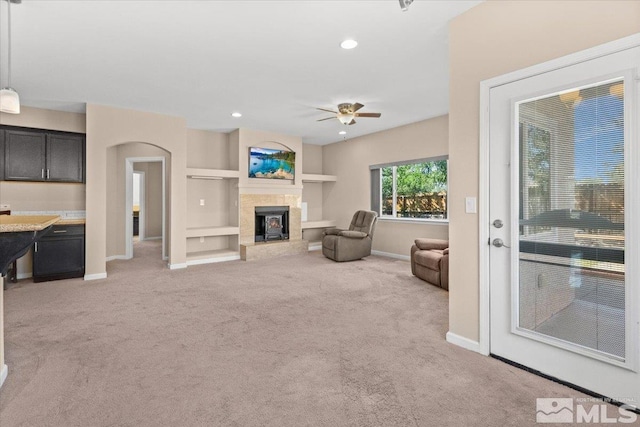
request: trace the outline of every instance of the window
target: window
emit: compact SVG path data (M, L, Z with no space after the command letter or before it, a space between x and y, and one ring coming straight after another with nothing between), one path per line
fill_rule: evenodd
M372 210L376 211L382 218L427 219L447 219L447 201L448 161L446 157L425 159L389 164L371 166L372 190Z

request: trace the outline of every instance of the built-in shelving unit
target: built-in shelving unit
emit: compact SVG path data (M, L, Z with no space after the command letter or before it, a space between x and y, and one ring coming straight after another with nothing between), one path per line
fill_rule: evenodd
M230 249L219 249L221 250L199 251L191 252L187 253L187 265L191 265L206 264L216 262L231 261L240 259L240 254L238 250Z
M225 236L231 236L239 234L239 226L212 226L210 227L188 227L186 230L186 237L189 238L202 237Z
M336 225L336 221L332 220L322 220L318 221L303 221L302 224L302 228L303 230L308 229L313 229L326 228L335 227Z
M188 138L186 175L187 179L187 226L185 231L187 265L191 265L220 262L241 259L238 244L239 230L237 213L239 172L238 168L238 150L230 150L228 139L215 134L202 131L191 131Z
M305 173L301 174L301 178L303 182L321 182L319 183L328 182L336 182L337 180L337 176L333 175L315 174L303 174Z
M325 186L337 181L337 176L333 175L321 174L302 173L301 178L303 185L303 198L309 206L308 211L314 210L316 215L310 214L309 220L302 222L303 238L309 241L309 250L320 250L322 246L322 240L324 229L336 226L336 220L318 219L318 210L321 209L322 192L324 191ZM320 170L321 164L316 164L310 168Z
M187 178L194 179L238 179L239 177L239 171L235 170L212 169L200 168L186 168Z

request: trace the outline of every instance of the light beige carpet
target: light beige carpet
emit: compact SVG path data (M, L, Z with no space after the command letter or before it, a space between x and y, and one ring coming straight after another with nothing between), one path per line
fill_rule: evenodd
M85 282L80 279L35 284L26 279L5 292L6 357L10 374L0 393L0 426L33 426L476 426L535 425L536 397L576 397L582 394L492 359L446 343L449 294L412 276L408 262L373 256L358 262L334 263L318 253L250 262L241 261L190 267L186 270L168 271L161 260L158 242L137 243L134 260L109 262L107 280Z

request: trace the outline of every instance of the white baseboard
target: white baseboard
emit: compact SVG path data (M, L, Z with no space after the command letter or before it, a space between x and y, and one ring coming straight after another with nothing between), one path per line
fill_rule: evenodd
M172 264L168 264L169 269L173 270L178 269L182 269L187 268L188 264L185 262L186 263Z
M32 273L18 273L16 276L17 280L24 279L32 278L33 277Z
M214 263L231 261L240 260L241 258L239 254L237 255L231 255L220 257L209 258L201 259L197 259L191 260L186 263L187 266L207 264Z
M446 341L450 343L474 352L481 353L480 346L479 342L471 340L465 337L456 334L449 331L446 335Z
M96 280L103 279L107 278L107 273L105 272L106 273L89 274L85 274L84 279L86 281Z
M153 240L161 240L162 238L162 236L156 236L152 237L145 237L144 239L140 239L144 241Z
M8 367L5 363L5 365L3 365L2 369L0 372L0 389L8 376Z
M107 262L115 260L124 260L131 259L124 255L113 255L115 256L111 256L107 257L105 261Z
M408 255L403 255L385 252L381 251L373 250L371 251L372 255L382 256L392 258L406 261L410 261L410 256Z

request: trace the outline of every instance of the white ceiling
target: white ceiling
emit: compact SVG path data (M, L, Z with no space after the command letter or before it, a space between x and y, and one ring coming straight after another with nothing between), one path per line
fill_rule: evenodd
M242 127L301 136L304 143L325 144L342 140L337 131L347 130L347 139L445 114L448 110L448 52L447 25L452 18L479 3L475 1L447 1L417 0L403 13L397 0L357 1L322 0L256 1L96 1L23 0L22 4L12 5L13 66L12 85L19 93L23 105L68 111L84 111L86 102L185 117L189 128L224 131ZM335 120L316 122L327 115L314 107L334 109L339 102L357 102L366 105L360 112L381 112L381 119L361 118L355 125L346 126ZM6 85L6 1L0 5L2 28L1 36L2 86ZM355 50L343 50L338 46L344 38L354 38L360 43ZM234 110L244 114L240 119L230 117Z

